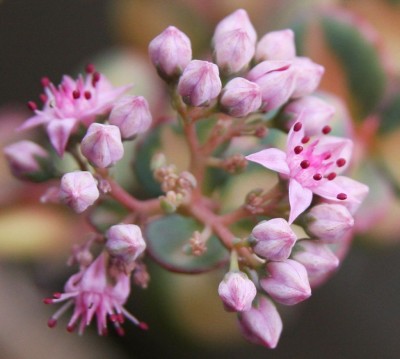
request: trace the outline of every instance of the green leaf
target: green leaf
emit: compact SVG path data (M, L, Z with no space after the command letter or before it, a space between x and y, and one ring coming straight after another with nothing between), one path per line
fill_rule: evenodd
M228 260L227 252L218 239L213 235L207 242L207 250L202 256L194 256L190 254L186 254L184 250L193 234L194 231L202 231L201 226L194 220L174 213L151 222L145 229L145 237L147 241L147 248L150 255L156 262L168 270L173 272L193 274L206 272L223 264Z
M400 94L397 94L385 107L382 111L381 116L381 121L379 130L381 134L388 133L392 131L397 129L400 125Z
M338 19L327 17L323 17L322 22L325 37L330 47L339 59L342 64L347 77L349 86L356 106L357 115L363 118L374 110L382 98L386 80L384 70L379 58L376 48L364 37L358 28Z

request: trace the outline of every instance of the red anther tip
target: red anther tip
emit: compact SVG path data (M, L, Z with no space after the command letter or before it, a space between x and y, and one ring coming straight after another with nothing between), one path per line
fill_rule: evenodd
M43 301L44 304L52 304L53 303L53 299L51 298L44 298Z
M90 63L89 65L88 63L85 69L85 71L89 74L94 72L95 71L95 67L94 65Z
M93 81L97 82L98 80L99 82L100 77L100 73L98 72L94 72L93 75Z
M48 87L50 83L50 79L47 77L42 77L41 82L42 86L44 87Z
M330 159L331 158L331 154L329 153L323 158L326 160Z
M50 318L47 323L48 327L50 328L54 328L57 324L57 320L53 318Z
M343 158L339 158L336 162L336 163L338 167L342 167L346 164L346 160Z
M305 169L309 167L310 166L310 162L307 160L302 160L300 164L301 168Z
M303 151L303 147L299 145L300 146L296 146L294 149L295 154L299 154Z
M337 195L337 199L341 200L345 200L347 199L347 195L344 193L340 193Z
M140 329L144 330L148 330L149 328L148 324L144 322L139 322L138 326L139 326Z
M124 323L125 319L123 315L121 314L119 314L117 319L119 323L122 323L120 324Z
M74 330L74 326L70 325L67 325L66 330L70 333L72 333Z
M118 321L118 315L116 314L111 314L109 317L111 322L115 322Z
M330 126L327 125L322 128L322 133L325 134L329 134L331 131L332 130Z
M333 172L331 173L327 176L328 180L334 180L336 177L336 173Z
M85 91L84 94L85 99L89 100L89 98L90 100L92 96L90 92L89 91Z
M316 174L314 174L313 179L317 181L321 180L322 179L322 175L318 173Z
M107 328L103 328L101 332L101 335L104 336L108 336L109 333Z
M48 98L47 95L43 94L40 94L39 96L40 100L44 103L46 102Z
M124 336L125 334L125 332L123 328L121 327L116 327L116 331L119 336Z
M305 144L309 142L310 138L311 137L305 136L304 136L301 141L304 145Z
M302 123L300 122L298 122L294 124L293 130L296 132L300 131L302 127Z
M33 101L29 101L27 104L28 109L32 110L30 111L35 111L37 108L37 106L35 102Z
M72 93L72 95L74 99L78 99L80 96L80 91L78 90L74 90Z

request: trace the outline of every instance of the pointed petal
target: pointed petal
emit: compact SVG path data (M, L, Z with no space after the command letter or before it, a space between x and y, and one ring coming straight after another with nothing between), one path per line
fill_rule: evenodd
M362 202L369 193L369 187L366 185L351 178L344 176L339 176L334 180L340 189L340 191L347 195L347 199L339 202L347 207L351 214L354 214L358 209Z
M54 120L49 123L47 127L47 132L51 143L59 156L62 157L64 153L66 147L70 136L77 121L76 119L72 118L67 118L69 119Z
M48 119L43 115L39 112L36 115L29 118L21 125L17 128L18 131L30 129L37 126L41 125L48 122Z
M246 157L247 160L258 163L267 168L278 172L283 174L288 175L290 171L286 159L286 154L282 151L278 149L274 148L270 148L255 153L247 156Z
M310 189L302 187L300 183L293 179L291 179L289 183L289 195L290 209L289 224L293 223L294 220L303 212L308 208L311 203L313 195L312 191Z

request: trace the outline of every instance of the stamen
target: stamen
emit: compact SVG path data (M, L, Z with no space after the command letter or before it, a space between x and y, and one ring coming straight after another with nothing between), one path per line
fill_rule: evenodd
M41 82L42 86L44 87L48 87L50 84L50 79L47 77L42 77Z
M300 131L302 127L302 123L301 122L297 122L293 127L293 130L296 132Z
M111 322L115 322L118 321L118 315L116 314L111 314L109 317Z
M100 79L100 74L99 72L95 72L93 73L92 82L92 86L95 87L95 86Z
M324 134L328 134L331 132L332 128L329 126L327 125L322 128L322 133Z
M310 166L310 162L307 160L302 160L300 164L301 168L305 169L309 167Z
M75 326L73 325L67 325L66 330L70 333L71 333L75 330Z
M148 324L144 322L140 322L138 325L140 329L144 330L148 330L149 328Z
M336 163L338 167L342 167L346 164L346 160L343 158L339 158L336 162Z
M40 100L44 103L46 103L47 99L48 99L47 95L42 93L42 94L39 95Z
M57 320L53 318L50 318L47 323L48 327L50 328L54 328L57 324Z
M85 99L90 100L92 96L92 95L89 91L85 91L84 94Z
M337 195L337 199L341 200L345 200L347 199L347 195L344 193L340 193Z
M56 299L60 299L62 294L60 292L56 292L54 293L53 294L53 298Z
M44 298L43 301L44 304L53 304L53 298Z
M309 142L310 138L309 136L304 136L301 141L304 145L305 144Z
M324 160L329 160L331 157L332 156L331 153L329 153L325 155Z
M313 179L317 181L321 180L322 179L322 175L318 173L316 174L314 174Z
M37 110L37 106L35 102L33 101L29 101L27 104L28 110L29 108L32 112L33 111Z
M74 90L72 93L73 98L76 99L80 98L81 93L80 92L79 90Z
M329 174L328 173L327 179L330 180L330 181L335 179L336 178L336 174L337 173L333 172Z
M299 154L303 151L303 147L299 145L295 147L294 150L295 154Z
M86 73L90 74L95 72L95 68L94 64L91 63L87 64L87 65L85 69Z

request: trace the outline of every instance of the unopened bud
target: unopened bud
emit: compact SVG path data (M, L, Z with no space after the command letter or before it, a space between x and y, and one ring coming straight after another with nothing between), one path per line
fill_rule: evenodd
M270 299L262 295L258 300L258 304L248 311L240 313L239 318L239 324L242 332L246 339L255 344L260 344L272 349L277 346L283 327L281 318L275 306Z
M276 261L281 261L287 259L290 255L293 247L297 239L296 234L295 234L286 220L282 218L275 218L270 220L261 222L253 228L250 239L255 241L254 252L258 255L269 260Z
M294 89L291 98L297 98L302 97L310 94L314 92L317 88L319 84L324 73L324 67L320 65L315 63L308 58L304 57L296 57L293 61L293 68L296 74L296 79Z
M97 182L91 173L87 171L76 171L64 174L61 180L59 195L60 201L71 207L75 212L80 213L87 209L90 206L99 198L99 191L97 187Z
M152 121L152 116L150 112L148 103L144 97L140 96L129 96L125 97L115 104L110 114L109 123L116 126L120 129L122 139L129 139L136 135L148 131Z
M296 56L296 52L294 39L294 35L293 31L288 29L270 32L264 35L257 44L255 56L256 61L258 62L266 60L291 60Z
M124 151L119 128L113 125L107 125L96 123L92 123L81 143L81 150L83 155L95 166L101 168L106 168L113 165L123 157Z
M311 295L311 290L307 275L307 271L303 265L291 259L286 259L285 261L268 263L266 267L269 274L269 277L261 279L260 282L261 287L275 300L279 303L286 305L294 305L310 297Z
M261 90L258 84L239 77L236 77L227 83L222 92L220 102L222 106L228 114L234 117L242 117L258 110L261 105Z
M178 87L178 92L182 97L185 103L192 106L205 106L209 104L211 100L215 99L220 93L222 86L217 65L210 62L198 60L192 60L187 66L179 80Z
M348 209L344 206L339 204L332 204L325 203L314 206L306 215L306 231L312 236L320 239L326 242L331 242L340 241L340 239L344 237L345 233L351 229L354 224L354 220Z
M227 273L224 278L220 283L218 288L218 292L226 310L231 311L239 312L246 311L251 309L252 303L257 293L257 290L253 282L249 279L245 273L237 271L233 271Z
M192 52L190 39L182 32L174 26L170 26L150 42L149 47L149 52L150 58L157 70L159 74L163 79L168 80L176 78L180 75L192 58Z

